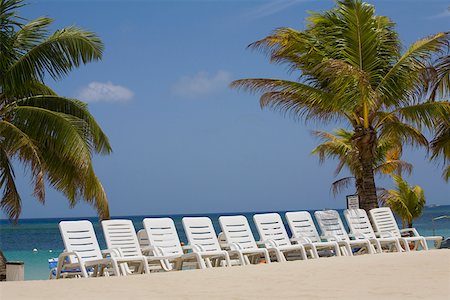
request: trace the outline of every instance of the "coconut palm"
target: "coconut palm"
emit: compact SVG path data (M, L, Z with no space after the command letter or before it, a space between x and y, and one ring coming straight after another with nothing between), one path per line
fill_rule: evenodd
M357 194L362 193L362 183L361 166L358 159L358 150L353 147L352 140L353 132L341 128L333 131L333 133L329 133L321 131L314 131L313 134L320 138L323 142L312 150L312 154L319 156L320 164L329 158L338 160L338 165L335 171L335 177L342 171L344 167L348 169L352 175L337 180L332 183L332 191L334 195L338 194L343 188L347 188L354 182ZM394 141L385 139L381 136L378 141L374 163L374 174L387 175L395 173L400 175L404 172L411 174L413 166L408 162L401 160L402 149L400 144Z
M272 63L287 64L290 71L299 76L297 81L278 79L257 78L236 80L230 86L263 93L260 99L260 106L290 114L296 118L326 122L335 120L344 127L349 126L352 130L351 142L358 151L358 160L361 167L361 207L367 210L378 206L374 174L374 169L379 134L403 144L427 145L420 130L424 127L433 128L435 117L450 118L450 105L449 101L426 102L418 97L418 87L423 85L420 74L426 66L426 61L436 54L441 52L449 41L449 34L441 32L417 41L404 51L394 27L394 23L384 16L377 16L373 6L358 0L343 0L338 2L336 7L323 13L312 13L307 20L307 29L300 31L290 28L279 28L271 35L250 45L251 48L263 50L268 54Z
M95 206L100 217L109 218L108 204L105 192L92 167L92 153L108 154L111 150L107 137L88 110L86 105L80 101L59 96L43 83L45 74L56 80L68 74L72 69L81 65L101 58L103 47L101 40L93 33L74 27L65 28L50 34L48 26L53 22L51 18L40 18L24 23L24 19L17 14L17 10L25 4L20 0L1 0L0 5L0 188L1 193L0 208L13 220L17 220L21 213L22 201L15 182L14 166L19 162L29 168L34 188L34 195L41 203L45 201L45 182L62 192L73 206L82 199Z
M396 189L392 190L387 190L382 197L380 197L384 205L389 206L393 211L396 214L401 218L402 222L403 228L412 228L413 220L421 216L426 202L423 190L420 186L411 186L400 176L392 175L393 179L396 185Z

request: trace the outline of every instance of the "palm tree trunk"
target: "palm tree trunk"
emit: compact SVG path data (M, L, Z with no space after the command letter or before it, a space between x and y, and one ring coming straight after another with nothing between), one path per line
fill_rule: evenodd
M352 140L358 150L361 169L361 178L359 195L360 201L360 207L368 212L370 209L378 207L378 202L377 198L373 167L374 165L374 158L376 146L376 132L370 127L365 129L363 126L355 128L355 133Z
M0 281L5 281L6 279L6 258L1 250L0 251Z
M355 183L357 194L360 198L363 193L363 183L362 176L356 175L355 176Z

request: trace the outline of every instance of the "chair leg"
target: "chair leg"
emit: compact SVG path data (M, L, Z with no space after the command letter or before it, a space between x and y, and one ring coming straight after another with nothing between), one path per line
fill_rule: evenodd
M335 256L341 256L341 252L338 244L336 243L334 246Z
M198 253L194 253L195 258L197 261L197 262L199 269L205 269L207 268L205 262L202 257Z
M83 262L82 264L81 262L80 267L80 268L82 275L83 278L87 278L89 277L87 271L86 267Z
M284 255L279 249L275 248L273 248L273 252L274 252L278 262L286 262L285 256Z
M353 256L353 254L352 249L348 243L344 243L343 246L341 243L341 249L343 250L342 254L345 256Z
M313 245L311 245L310 251L311 257L315 259L319 258L318 252L316 247Z
M206 263L206 267L208 268L212 268L211 259L208 257L207 256L204 260Z
M428 246L426 241L423 237L421 241L422 245L424 251L429 250L428 247Z
M271 262L269 253L265 248L264 251L265 249L264 254L266 260L266 264L272 263Z
M224 254L225 259L225 263L227 267L231 267L231 262L229 254L226 252Z
M245 264L246 265L250 265L251 264L249 259L247 255L244 256Z
M142 266L144 272L143 273L146 274L150 274L150 271L148 261L146 257L143 257L142 264L141 262ZM141 266L139 272L141 275L142 273L142 271Z
M120 269L119 265L115 259L111 259L112 263L112 265L114 272L116 276L121 276L121 267Z
M300 252L300 254L303 260L307 260L308 259L307 254L303 245L301 245Z

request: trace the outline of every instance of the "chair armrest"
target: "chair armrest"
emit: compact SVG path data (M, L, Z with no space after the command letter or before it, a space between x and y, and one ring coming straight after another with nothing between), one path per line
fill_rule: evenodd
M415 228L405 228L403 229L400 230L401 235L403 233L407 233L409 232L413 234L413 236L420 236L418 232Z
M267 247L267 246L275 248L279 246L278 245L276 241L271 239L269 240L261 240L256 243L260 246L262 246Z
M229 244L227 243L222 243L224 242L220 243L219 242L219 246L220 246L222 250L229 250L230 248Z
M105 259L108 255L111 257L120 257L120 254L119 249L115 248L113 248L109 249L101 250L102 255Z
M320 238L328 241L341 241L341 239L334 235L322 235L324 236L320 236Z
M164 254L163 249L159 247L151 245L143 247L142 246L141 250L145 256L145 254L147 254L151 253L156 256L163 256Z
M354 240L361 239L367 239L367 238L364 234L360 233L350 233L347 235L351 238L356 239Z
M306 237L294 237L290 239L291 242L304 243L312 243L312 240L310 238Z
M61 253L60 253L58 257L58 265L62 266L66 260L66 258L69 258L71 256L75 256L79 263L80 261L81 263L81 258L79 254L76 252L69 252L65 251Z
M396 236L391 232L386 231L384 232L375 232L375 234L377 237L384 238L393 238Z
M181 249L185 250L189 250L199 252L203 252L206 250L200 245L185 245L181 247L183 248Z
M231 244L226 244L225 243L226 247L230 248L230 250L242 250L242 248L239 244L235 243L229 243Z

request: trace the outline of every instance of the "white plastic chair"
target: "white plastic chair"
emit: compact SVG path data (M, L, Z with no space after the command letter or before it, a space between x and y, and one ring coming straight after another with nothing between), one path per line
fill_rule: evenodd
M173 220L169 218L146 218L142 221L147 234L149 243L149 247L153 253L153 255L162 259L165 263L163 266L164 270L169 271L174 270L173 262L176 270L181 270L185 261L195 261L198 268L202 269L206 268L205 262L200 254L196 252L184 253L183 249L180 242Z
M258 247L249 226L247 218L241 215L239 216L223 216L219 217L219 222L224 236L227 242L226 247L233 251L237 251L241 265L247 265L251 263L249 257L259 259L263 255L267 263L271 263L268 250L264 248L258 248Z
M268 213L266 214L255 214L253 218L260 236L260 241L257 243L264 245L264 247L270 251L274 251L278 261L283 262L287 261L286 256L290 253L299 253L301 258L305 260L307 259L306 251L302 244L292 244L287 233L282 220L278 213Z
M321 230L322 238L328 241L336 241L341 247L345 252L345 254L352 256L353 254L352 249L357 248L365 249L369 254L376 253L370 241L365 238L361 235L356 235L354 241L350 239L345 229L341 219L337 211L333 210L325 210L323 211L316 211L315 216Z
M231 266L230 257L227 251L221 249L212 223L209 217L184 217L182 220L183 225L188 241L188 245L183 247L197 253L204 259L208 268L212 268L211 260L215 261L215 266L219 266L221 261L225 260L225 266Z
M101 251L91 222L86 220L79 221L63 221L59 223L59 228L63 241L65 249L59 256L56 270L55 279L61 278L64 271L72 277L76 276L86 277L103 275L104 268L111 268L115 275L120 276L121 274L119 269L118 262L122 262L122 259L116 257L115 252ZM104 257L109 254L111 257Z
M334 252L334 255L339 256L341 255L338 243L335 241L329 241L325 242L321 241L319 234L316 228L312 218L309 212L305 211L299 211L295 212L287 212L285 215L289 225L292 235L291 241L296 242L303 245L305 249L310 251L312 258L319 258L319 251L324 250L330 250Z
M395 219L394 215L389 207L383 207L370 210L370 215L373 223L374 229L378 235L384 234L388 232L400 240L404 247L405 252L410 250L409 244L410 242L414 244L414 250L416 250L421 246L423 250L428 250L427 242L425 241L430 240L435 242L436 248L439 248L443 238L439 236L426 236L428 237L421 236L415 228L406 228L400 230ZM408 233L413 235L406 237L401 235Z
M360 235L365 237L367 239L374 245L377 252L380 253L382 252L382 246L387 246L389 250L394 251L401 252L402 250L399 239L394 236L390 233L383 233L377 237L373 229L367 214L365 210L361 209L344 209L344 215L350 230L350 235L356 236Z
M131 220L117 219L112 220L105 220L101 222L106 244L108 249L115 249L120 257L128 259L128 263L119 265L125 274L141 273L143 272L147 274L150 272L148 265L149 261L159 261L159 259L151 256L152 255L144 255L139 244L134 226Z

